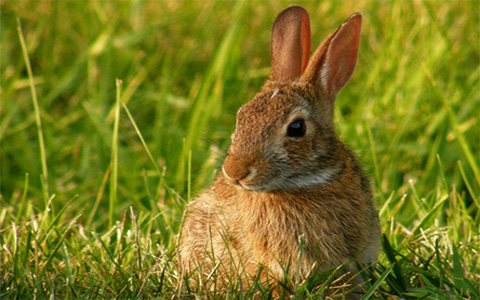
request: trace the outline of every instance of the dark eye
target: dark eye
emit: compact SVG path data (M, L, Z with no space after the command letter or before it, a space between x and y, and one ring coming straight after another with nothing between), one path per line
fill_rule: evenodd
M306 131L306 127L305 120L303 119L296 119L288 125L287 132L287 136L292 137L302 137L305 135Z

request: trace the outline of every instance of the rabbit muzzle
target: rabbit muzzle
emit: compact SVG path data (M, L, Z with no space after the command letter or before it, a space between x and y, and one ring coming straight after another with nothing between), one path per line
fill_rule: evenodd
M251 166L253 165L252 161L246 158L235 155L228 155L223 165L222 170L225 177L228 183L234 186L249 190L248 185L248 180L253 178L257 172L257 170Z

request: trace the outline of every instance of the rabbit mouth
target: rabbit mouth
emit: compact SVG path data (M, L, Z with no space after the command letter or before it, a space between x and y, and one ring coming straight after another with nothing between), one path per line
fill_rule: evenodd
M272 188L269 184L254 184L237 181L237 182L231 184L241 191L252 192L272 192L280 189L276 188Z
M243 192L271 192L283 190L281 180L278 178L259 178L257 169L252 169L245 178L237 179L231 178L226 174L224 172L227 183L234 187Z

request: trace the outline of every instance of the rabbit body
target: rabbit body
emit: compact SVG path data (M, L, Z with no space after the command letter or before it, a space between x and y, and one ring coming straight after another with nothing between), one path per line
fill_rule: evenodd
M305 278L314 270L324 271L348 262L367 264L376 260L379 245L380 229L378 215L374 208L369 181L362 171L356 155L337 138L332 119L335 95L348 81L355 65L361 19L355 15L328 38L317 50L309 62L310 44L308 15L301 7L293 6L283 11L275 22L272 35L272 74L261 91L238 111L236 127L222 170L210 188L189 205L181 233L178 253L181 268L186 274L197 270L208 274L214 269L223 272L238 272L255 276L260 265L266 267L269 277L282 280L286 274Z

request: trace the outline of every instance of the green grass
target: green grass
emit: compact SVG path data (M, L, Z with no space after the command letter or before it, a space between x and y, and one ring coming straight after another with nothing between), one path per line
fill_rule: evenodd
M259 90L269 72L269 35L274 16L290 2L158 1L7 1L0 3L1 83L0 128L1 150L0 243L0 298L75 299L192 297L222 298L214 292L188 287L176 268L175 243L185 204L211 182L227 148L236 110ZM311 14L313 41L315 47L353 12L363 11L364 21L358 65L353 78L337 99L336 125L342 139L357 151L374 186L384 234L383 251L373 269L365 271L367 298L408 299L480 299L480 126L479 1L325 1L302 3ZM322 297L331 274L320 274L305 282L293 282L297 299ZM250 288L230 286L229 298L270 297L269 287L258 284ZM19 20L22 31L16 29Z

